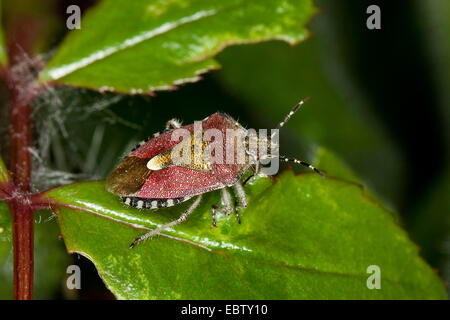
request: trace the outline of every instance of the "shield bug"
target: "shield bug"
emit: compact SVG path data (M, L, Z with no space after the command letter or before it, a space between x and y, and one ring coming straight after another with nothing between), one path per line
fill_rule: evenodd
M264 160L273 159L296 163L308 167L323 176L316 168L306 162L277 155L278 143L275 135L301 106L307 99L299 102L279 124L270 138L246 129L230 116L222 113L215 113L205 119L183 127L177 119L167 121L165 132L155 134L138 145L107 177L107 190L121 197L124 204L141 209L154 209L173 206L195 197L194 201L178 219L151 231L135 239L130 247L177 224L184 222L199 204L204 193L220 189L222 194L222 208L215 205L212 208L212 224L216 226L215 217L217 211L227 215L233 211L231 196L228 190L229 186L234 189L238 204L233 207L239 223L239 209L247 207L248 203L243 185L264 167L260 165ZM242 185L240 181L245 173L253 168L253 172Z

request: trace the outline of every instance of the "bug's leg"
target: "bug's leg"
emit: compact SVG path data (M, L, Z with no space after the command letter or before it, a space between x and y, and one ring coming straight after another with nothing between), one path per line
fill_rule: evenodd
M217 206L215 205L213 205L211 210L212 222L212 226L215 227L216 227L216 211L218 211L219 210Z
M233 186L236 193L238 199L239 205L235 207L235 213L238 223L240 223L240 221L239 210L247 207L248 205L248 201L244 190L242 185L241 185L239 181L233 185Z
M222 202L224 207L225 215L229 215L232 211L231 196L227 188L223 188L222 191Z
M133 243L130 245L130 249L140 242L145 240L157 234L166 229L186 221L187 217L197 208L201 200L202 196L203 195L199 195L188 209L177 219L158 228L150 231L145 234L138 237L134 239Z
M230 195L229 191L225 188L222 189L222 198L221 200L223 207L221 210L217 205L213 205L211 210L212 218L213 221L212 224L215 228L216 225L216 221L215 216L216 218L216 212L223 213L221 214L229 215L232 211L231 195Z
M284 156L280 156L279 158L284 161L287 162L293 162L309 168L318 174L323 178L325 178L325 175L317 169L310 164L306 162L293 158L288 158Z
M238 180L234 185L233 185L233 186L238 197L240 207L245 208L248 206L248 201L243 187Z
M242 185L245 186L255 175L254 171L250 176L246 178Z
M237 202L239 201L237 199L235 202L235 211L234 209L236 219L239 225L241 222L239 212L240 207Z
M178 120L174 118L167 121L165 129L165 131L169 131L171 129L176 129L181 127L181 122Z

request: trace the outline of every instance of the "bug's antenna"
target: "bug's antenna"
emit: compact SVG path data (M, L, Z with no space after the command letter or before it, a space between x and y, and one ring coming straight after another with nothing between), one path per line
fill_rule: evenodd
M310 164L306 162L293 158L289 158L280 155L279 158L284 161L287 162L293 162L309 168L318 174L323 178L325 178L325 175L317 169Z
M307 97L303 99L294 106L290 112L284 119L282 122L281 121L277 127L277 129L278 129L282 128L285 124L300 108L305 102L309 100L309 97Z

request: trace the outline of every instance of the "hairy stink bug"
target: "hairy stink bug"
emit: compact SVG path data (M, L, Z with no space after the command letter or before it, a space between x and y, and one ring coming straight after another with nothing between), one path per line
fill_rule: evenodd
M215 213L220 212L229 215L233 210L230 194L227 187L233 187L238 200L238 205L233 208L239 223L238 209L247 207L247 198L240 179L249 169L253 169L253 173L244 183L261 170L261 161L273 158L294 162L308 167L323 176L320 172L308 163L295 159L280 156L274 151L279 149L273 135L269 138L260 134L253 134L228 115L221 113L216 113L200 121L183 127L178 120L173 119L167 122L165 131L142 142L107 176L107 190L121 197L125 204L142 209L156 209L176 205L195 196L195 200L191 205L178 219L151 231L135 239L130 247L170 227L185 221L199 204L203 193L221 189L223 207L212 206L213 225L215 226ZM307 100L301 100L275 129L276 133L301 106Z

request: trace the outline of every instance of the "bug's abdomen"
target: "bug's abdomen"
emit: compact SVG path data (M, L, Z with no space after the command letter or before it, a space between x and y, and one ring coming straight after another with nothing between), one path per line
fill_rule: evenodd
M149 198L131 197L122 197L122 201L127 205L141 209L156 209L166 207L170 207L178 204L188 200L192 197L187 197L168 199L153 199Z

